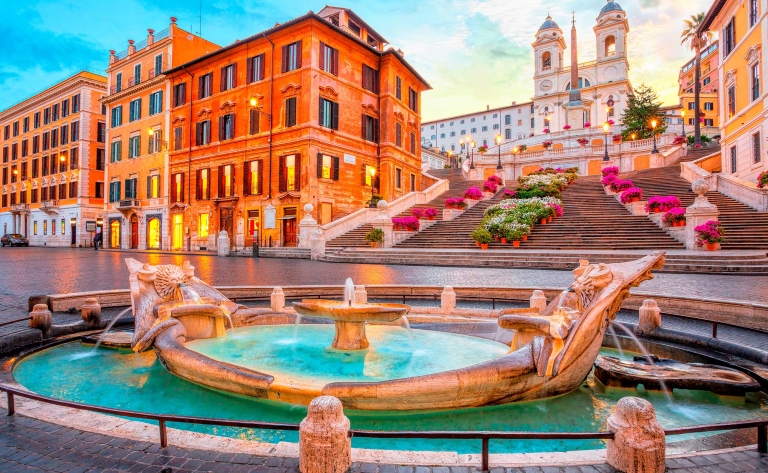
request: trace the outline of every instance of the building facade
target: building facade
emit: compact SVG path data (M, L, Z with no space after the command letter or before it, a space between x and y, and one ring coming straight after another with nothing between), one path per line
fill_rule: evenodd
M766 73L766 61L768 53L764 46L768 41L768 19L765 0L715 0L706 15L700 31L718 32L720 56L717 72L720 86L719 101L719 126L721 137L722 172L754 184L758 175L767 169L765 151L765 138L768 132L766 124L766 94L761 79Z
M720 86L718 70L719 60L719 42L715 41L700 53L701 71L700 112L702 133L711 136L719 134L719 94ZM680 118L685 122L686 134L693 134L695 123L695 112L696 108L694 88L695 74L695 58L687 62L681 69L679 75L679 94L681 110L685 112L685 116Z
M150 29L145 40L137 43L129 39L127 49L120 53L110 52L108 74L108 95L101 101L107 108L107 130L108 158L106 166L106 192L104 196L105 228L104 247L130 249L169 249L168 228L168 146L170 131L171 87L164 71L221 48L178 27L173 17L169 27L157 33Z
M94 233L99 226L104 194L104 179L105 117L100 100L107 92L105 77L89 72L81 72L11 107L0 113L0 126L2 153L2 195L0 205L0 223L3 233L21 233L28 237L31 245L64 246L91 246Z
M326 7L318 14L310 13L252 36L168 71L172 94L170 156L170 237L172 249L214 249L220 232L226 231L232 246L239 249L256 241L268 246L295 246L298 242L298 222L307 203L314 206L313 216L323 225L361 208L376 194L390 201L421 187L420 126L420 96L429 86L397 51L383 48L387 41L350 10Z

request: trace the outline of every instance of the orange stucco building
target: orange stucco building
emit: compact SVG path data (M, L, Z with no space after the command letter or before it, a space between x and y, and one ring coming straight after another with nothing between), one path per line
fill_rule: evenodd
M172 249L214 249L218 232L227 231L233 247L243 247L258 238L262 245L293 246L297 243L298 223L306 203L314 205L314 216L322 225L364 207L375 193L389 201L421 187L420 132L420 94L430 87L394 48L385 49L386 40L350 10L326 6L319 14L309 13L167 71L172 93L170 155L170 235Z
M2 150L2 197L0 203L0 228L3 233L19 233L28 237L31 245L62 246L91 246L93 236L101 215L104 186L104 132L105 122L102 107L99 101L106 93L106 77L89 72L80 72L0 112L0 146Z
M165 71L203 55L219 49L217 45L179 28L172 17L169 27L157 33L150 29L145 39L138 43L128 39L128 48L121 53L110 52L108 74L108 94L101 102L106 106L108 128L107 133L106 191L104 197L105 226L104 245L111 248L138 249L167 249L171 246L168 237L168 142L170 122L171 90Z

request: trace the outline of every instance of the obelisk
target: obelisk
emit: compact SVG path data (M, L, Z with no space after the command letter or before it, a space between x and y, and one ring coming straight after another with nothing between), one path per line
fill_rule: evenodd
M571 84L569 96L569 101L567 105L567 123L571 126L571 130L583 129L584 119L584 106L581 100L581 94L579 80L577 40L577 34L575 26L575 12L572 19L571 40Z

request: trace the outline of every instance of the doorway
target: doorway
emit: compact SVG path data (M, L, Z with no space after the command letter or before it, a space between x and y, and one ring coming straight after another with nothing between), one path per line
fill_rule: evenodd
M246 245L252 244L253 242L258 241L259 235L260 214L260 210L248 210L248 224L247 239L251 241L246 241Z
M183 245L183 214L173 214L173 235L172 242L173 250L181 250Z
M77 235L76 231L77 227L75 222L74 224L74 219L72 219L71 224L71 233L70 231L71 239L71 246L76 246L77 242Z
M320 225L324 225L330 223L332 220L332 203L322 202L320 205Z
M295 247L297 243L296 207L284 209L283 225L284 247Z
M148 220L147 229L147 245L148 249L155 249L159 250L161 246L160 239L160 219L156 218L152 218Z
M119 220L112 220L110 223L110 248L116 249L120 249L120 237L121 225Z
M234 243L233 232L233 208L220 208L220 222L219 231L226 231L230 238L230 247Z
M133 215L130 220L131 236L131 244L130 249L138 249L139 234L138 223L138 219L136 215Z

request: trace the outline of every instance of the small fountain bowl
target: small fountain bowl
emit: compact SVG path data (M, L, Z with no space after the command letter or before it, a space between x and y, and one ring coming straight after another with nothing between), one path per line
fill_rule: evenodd
M316 317L345 322L393 322L408 314L410 306L401 304L389 303L369 303L348 305L344 302L336 300L316 299L307 299L293 304L294 311L303 316Z

